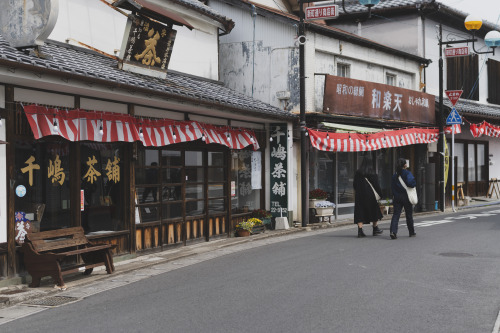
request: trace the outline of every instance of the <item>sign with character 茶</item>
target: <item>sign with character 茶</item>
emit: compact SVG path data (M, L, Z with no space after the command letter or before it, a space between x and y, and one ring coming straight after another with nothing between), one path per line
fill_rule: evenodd
M288 142L287 123L271 123L270 138L273 141L270 141L270 169L271 167L270 184L271 190L270 197L271 205L270 210L274 218L275 217L286 217L288 212L288 165L287 161L288 155Z
M126 69L126 64L152 69L160 71L166 72L170 59L177 31L168 26L140 17L137 19L128 21L125 34L126 38L123 43L121 52L124 69Z

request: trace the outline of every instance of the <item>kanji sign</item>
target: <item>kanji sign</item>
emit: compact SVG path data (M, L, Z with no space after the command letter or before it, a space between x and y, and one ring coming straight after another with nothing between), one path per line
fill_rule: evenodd
M446 90L445 92L453 106L457 105L456 104L456 103L462 94L463 92L463 90Z
M466 47L462 47L448 48L445 49L445 56L446 58L450 57L454 57L467 56L470 54L469 48L467 45Z
M271 207L270 211L274 217L287 216L288 208L288 165L287 161L288 153L288 144L287 123L272 123L271 126L272 130L270 135L273 140L270 143L271 154L270 158L271 172L271 191L270 195Z
M449 125L461 124L462 123L462 119L455 108L452 108L452 109L449 115L446 120L446 124Z
M338 17L338 6L336 5L329 5L325 6L319 6L309 7L305 9L305 19L308 20L318 20L328 18L334 18Z

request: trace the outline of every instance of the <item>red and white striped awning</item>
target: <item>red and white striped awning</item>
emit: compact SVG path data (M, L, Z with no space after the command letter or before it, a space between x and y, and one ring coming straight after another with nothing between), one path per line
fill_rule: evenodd
M336 152L349 152L372 151L384 148L389 148L398 147L415 144L425 144L435 142L439 139L439 130L433 128L429 129L423 128L412 128L379 132L370 134L344 133L333 133L325 131L312 130L307 128L312 146L318 150Z
M78 109L74 110L62 110L35 105L24 106L24 108L28 121L36 139L52 135L58 135L70 141L121 142L131 142L140 141L147 147L159 147L177 143L193 141L201 139L208 143L216 143L224 145L232 149L242 149L252 144L254 150L260 149L253 130L241 128L233 128L226 126L215 126L192 121L177 121L166 119L141 119L128 115L104 112L90 112Z
M489 122L483 121L482 123L478 124L472 124L471 123L470 128L472 135L476 138L485 135L492 137L500 137L500 127L487 123Z
M445 127L444 130L445 134L452 134L452 128L454 128L454 134L460 134L461 132L461 125L459 124L453 124L455 125Z

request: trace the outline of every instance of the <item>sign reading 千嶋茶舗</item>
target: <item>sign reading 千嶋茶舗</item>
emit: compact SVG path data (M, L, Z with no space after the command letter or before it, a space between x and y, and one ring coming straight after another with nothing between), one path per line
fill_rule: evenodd
M288 146L288 137L289 137L286 123L270 123L270 137L273 141L270 141L270 169L271 167L270 182L271 190L270 197L271 207L270 211L273 217L287 217L288 211Z
M323 106L323 112L331 114L336 114L392 120L425 124L435 124L435 99L433 95L403 88L382 84L358 80L335 76L327 75L325 82L325 90Z
M166 75L176 35L176 31L170 26L166 26L142 17L133 20L129 19L127 23L124 40L122 44L121 54L122 56L122 67L126 70L137 71L137 67L142 68L159 71Z

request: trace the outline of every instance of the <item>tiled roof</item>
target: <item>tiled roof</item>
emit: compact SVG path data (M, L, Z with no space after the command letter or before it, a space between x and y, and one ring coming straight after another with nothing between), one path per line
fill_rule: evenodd
M422 7L429 6L436 9L439 8L439 12L446 13L460 19L464 19L470 14L456 9L450 6L434 0L381 0L376 6L372 7L372 13L376 13L381 11L388 12L394 10L409 9L416 10ZM367 8L359 3L359 0L345 0L345 8L348 14L358 14L362 12L368 12ZM496 30L500 28L496 25L487 21L482 21L487 30ZM341 4L339 7L339 15L345 15Z
M168 72L166 80L125 71L117 68L118 61L93 51L63 43L48 41L41 49L42 53L49 55L52 59L42 59L17 50L9 46L0 35L0 65L8 66L13 68L22 66L36 72L45 72L49 71L53 74L63 76L72 75L84 81L97 80L103 84L118 87L123 87L145 91L153 95L157 94L169 98L224 108L248 113L258 117L266 117L284 119L294 119L298 116L257 100L225 87L219 82L191 76L175 72Z
M234 26L234 22L230 19L223 15L219 13L214 9L206 5L202 2L198 0L170 0L173 2L196 11L214 19L215 20L223 24L226 30L226 32L230 32Z
M500 105L486 104L480 103L475 101L460 99L455 106L458 111L462 114L467 115L471 115L487 117L500 119ZM451 109L452 105L450 101L445 97L443 100L443 105ZM436 103L439 103L439 98L440 97L436 96Z

